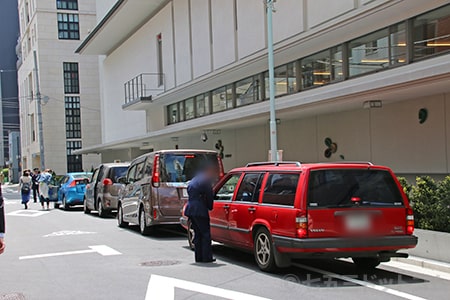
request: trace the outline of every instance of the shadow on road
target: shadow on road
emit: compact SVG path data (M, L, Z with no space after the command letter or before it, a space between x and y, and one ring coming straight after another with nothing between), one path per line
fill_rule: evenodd
M221 245L213 245L214 255L221 260L233 264L250 269L256 272L267 274L290 282L312 287L324 288L335 287L344 287L359 286L359 284L346 280L337 278L334 276L330 276L330 273L344 276L348 278L378 285L384 286L406 284L414 284L427 282L426 280L401 273L389 271L378 268L370 272L365 272L357 269L353 263L339 260L293 260L294 266L285 269L281 269L274 273L265 273L259 270L252 254ZM310 270L310 268L319 270L325 272L315 272Z

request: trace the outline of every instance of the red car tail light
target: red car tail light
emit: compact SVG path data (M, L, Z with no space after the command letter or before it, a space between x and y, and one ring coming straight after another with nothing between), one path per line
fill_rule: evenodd
M160 185L160 157L157 153L154 158L153 172L152 175L152 186L155 187L159 187Z
M410 208L408 208L406 212L407 212L406 217L406 234L411 235L413 234L414 230L414 219L413 210Z
M308 218L305 216L298 216L300 217L296 217L296 221L297 237L302 238L303 238L307 237L308 233Z
M157 211L155 207L153 210L153 219L157 219Z

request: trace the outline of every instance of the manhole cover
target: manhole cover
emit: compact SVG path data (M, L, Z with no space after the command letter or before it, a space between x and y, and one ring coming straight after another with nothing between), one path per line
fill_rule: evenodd
M13 293L9 294L6 294L0 295L0 300L24 300L26 299L24 295L21 293Z
M175 265L180 263L180 261L172 260L158 260L156 261L152 261L144 262L139 265L149 267L162 266L166 266Z

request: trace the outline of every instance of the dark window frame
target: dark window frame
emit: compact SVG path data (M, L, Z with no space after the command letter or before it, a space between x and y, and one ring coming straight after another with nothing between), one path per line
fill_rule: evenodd
M78 150L82 148L82 141L69 141L69 139L66 143L67 165L67 170L69 173L72 172L79 172L83 171L83 163L82 156L80 155L76 155L72 153L74 150Z
M58 39L63 40L80 40L80 32L79 19L79 15L74 13L58 13L57 15L58 35Z
M78 10L78 0L56 0L56 5L57 9L64 10Z
M71 139L82 138L81 119L81 115L80 96L65 96L65 113L66 135L66 139Z
M79 94L80 92L79 81L79 64L76 62L63 62L63 71L64 89L64 93L67 94Z

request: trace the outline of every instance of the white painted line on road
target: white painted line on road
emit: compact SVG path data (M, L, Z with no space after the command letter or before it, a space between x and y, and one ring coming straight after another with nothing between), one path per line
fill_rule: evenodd
M390 262L384 265L399 269L412 272L417 273L420 275L425 275L445 280L450 280L450 273L442 272L443 271L434 270L422 267L409 264L395 261Z
M83 235L96 234L96 232L75 231L73 231L63 230L65 231L52 232L54 233L47 234L42 237L53 237L66 236L79 235Z
M72 251L62 252L43 254L24 256L19 257L19 260L24 260L42 258L52 257L63 256L74 255L90 253L97 253L103 256L120 255L121 255L121 253L105 245L99 245L95 246L89 246L90 250L84 250Z
M270 299L243 293L224 289L201 284L184 280L156 275L151 275L148 286L145 300L155 299L162 300L174 300L175 294L175 288L178 288L195 292L227 299L240 300L268 300Z
M379 285L346 276L330 272L313 267L301 264L296 263L292 265L314 272L320 273L329 277L346 281L379 291L399 297L412 300L427 300L421 297L410 294L389 288Z
M89 248L90 248L96 252L104 256L111 256L115 255L119 255L123 254L119 252L114 249L109 247L105 245L99 245L95 246L89 246Z
M29 210L18 210L6 214L6 215L11 216L30 217L38 217L49 213L49 211L45 211Z
M24 256L19 257L19 260L35 259L40 258L54 257L61 256L73 255L90 253L94 253L97 251L90 249L92 250L82 250L76 251L60 252L56 253L40 254L36 255Z

